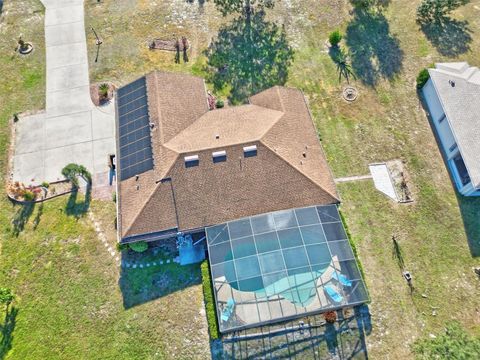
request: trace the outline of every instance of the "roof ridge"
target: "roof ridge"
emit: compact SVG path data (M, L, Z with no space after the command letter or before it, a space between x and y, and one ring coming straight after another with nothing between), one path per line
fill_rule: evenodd
M162 115L158 99L155 101L157 110L157 114L158 118L157 119L159 127L160 136L159 137L160 142L163 146L164 141L163 124L161 120ZM158 80L157 75L158 71L156 71L152 74L154 74L154 85L156 93L158 93L159 89L158 88ZM147 93L147 98L151 97Z
M282 97L279 90L280 88L280 86L278 85L276 85L275 88L277 95L279 99L280 104L282 108L282 112L284 113L286 112L285 107L283 102Z
M325 187L314 180L309 176L303 172L301 171L290 162L287 160L268 145L262 141L260 142L266 147L274 154L279 158L286 163L295 170L310 181L312 183L317 186L329 195L334 199L340 202L340 200L337 196L332 194L329 190L325 189Z
M273 127L276 124L282 119L285 114L285 111L280 111L255 104L249 104L251 103L237 106L233 106L228 108L218 109L214 111L234 110L237 108L244 107L246 106L259 108L274 112L278 112L282 114L261 134L256 138L252 138L251 140L244 142L236 142L223 146L236 146L262 140L262 139ZM161 145L168 149L173 151L178 154L188 153L192 151L185 151L179 152L173 148L169 144L176 138L180 136L189 129L195 125L201 119L211 111L207 111L207 112L203 114L187 127L173 137L165 143ZM221 146L214 147L207 147L194 150L193 151L205 151L210 149L214 149Z

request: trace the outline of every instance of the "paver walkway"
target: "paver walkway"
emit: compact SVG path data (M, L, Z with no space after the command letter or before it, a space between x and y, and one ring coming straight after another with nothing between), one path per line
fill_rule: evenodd
M67 164L73 162L86 166L94 176L94 188L108 183L108 154L115 153L114 126L115 112L113 102L107 106L95 107L90 98L87 50L84 22L83 0L41 0L45 7L46 67L47 76L46 95L46 112L22 118L16 123L15 148L13 163L13 180L28 184L32 183L37 184L43 181L53 181L61 178L61 169Z

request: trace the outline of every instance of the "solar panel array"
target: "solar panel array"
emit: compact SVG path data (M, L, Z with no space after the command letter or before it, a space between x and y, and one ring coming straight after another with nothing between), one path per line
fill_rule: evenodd
M117 97L117 107L119 123L119 164L120 180L124 180L147 171L153 169L153 158L150 131L147 96L146 91L146 79L143 77L118 90Z

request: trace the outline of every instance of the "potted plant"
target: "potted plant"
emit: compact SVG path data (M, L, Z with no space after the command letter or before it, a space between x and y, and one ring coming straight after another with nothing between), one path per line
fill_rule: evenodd
M337 319L337 315L335 311L327 311L329 312L325 312L323 315L326 322L331 324L335 323L336 319Z

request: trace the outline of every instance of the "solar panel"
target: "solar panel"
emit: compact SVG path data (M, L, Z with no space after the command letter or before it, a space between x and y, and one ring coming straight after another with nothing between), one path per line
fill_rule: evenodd
M238 330L348 306L352 306L368 301L368 294L363 283L355 258L344 229L336 205L326 205L279 211L235 220L222 224L206 228L206 235L219 323L221 332Z
M124 180L147 171L153 169L153 158L150 131L150 121L148 111L148 104L146 90L146 79L143 77L119 89L117 95L118 126L119 158L119 169L120 179Z

